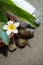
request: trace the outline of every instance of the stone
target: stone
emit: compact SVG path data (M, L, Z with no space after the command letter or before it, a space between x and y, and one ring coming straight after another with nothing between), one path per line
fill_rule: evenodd
M11 45L10 43L8 47L10 52L14 51L14 49L15 51L17 47L16 46L16 45L11 43Z
M38 26L40 25L40 23L38 19L37 19L33 22Z
M16 43L20 48L21 46L21 48L26 46L27 42L26 39L20 38L19 37L16 41Z
M19 29L19 33L21 36L22 37L28 37L29 38L34 36L34 30L29 28L21 28L23 29Z

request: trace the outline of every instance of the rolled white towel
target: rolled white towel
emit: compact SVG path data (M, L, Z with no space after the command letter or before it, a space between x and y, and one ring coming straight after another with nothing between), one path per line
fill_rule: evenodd
M16 5L25 10L31 14L33 14L36 9L30 4L24 0L12 0Z

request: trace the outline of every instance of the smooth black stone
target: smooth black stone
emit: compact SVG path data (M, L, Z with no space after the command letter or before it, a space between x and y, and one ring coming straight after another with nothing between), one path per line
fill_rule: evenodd
M37 28L40 24L39 20L37 18L34 22L37 26Z
M29 39L33 37L34 37L34 30L29 28L21 28L20 30L19 28L19 33L15 35L15 38L18 39L18 38Z
M33 29L25 28L24 29L20 29L19 32L20 35L24 37L28 37L28 38L33 36L34 34L34 30Z

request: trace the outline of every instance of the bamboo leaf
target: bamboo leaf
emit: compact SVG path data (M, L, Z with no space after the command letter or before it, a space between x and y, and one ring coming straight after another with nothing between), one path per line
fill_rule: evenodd
M29 21L20 17L20 19L21 19L27 23L31 25L30 26L34 28L35 27L36 29L37 26L33 23L32 23Z
M6 23L8 21L7 18L5 7L4 8L3 2L0 2L0 22L5 22Z
M18 16L20 19L25 21L25 22L28 22L28 25L30 23L32 27L36 27L36 26L33 21L33 20L37 19L29 13L19 7L14 3L10 0L9 1L5 1L4 4L7 10ZM25 20L28 20L26 21Z

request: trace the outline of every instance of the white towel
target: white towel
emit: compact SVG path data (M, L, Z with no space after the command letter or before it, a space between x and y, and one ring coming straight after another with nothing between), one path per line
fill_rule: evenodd
M13 0L11 1L15 2L16 5L23 9L32 14L33 13L35 12L33 11L37 10L30 4L24 0Z

